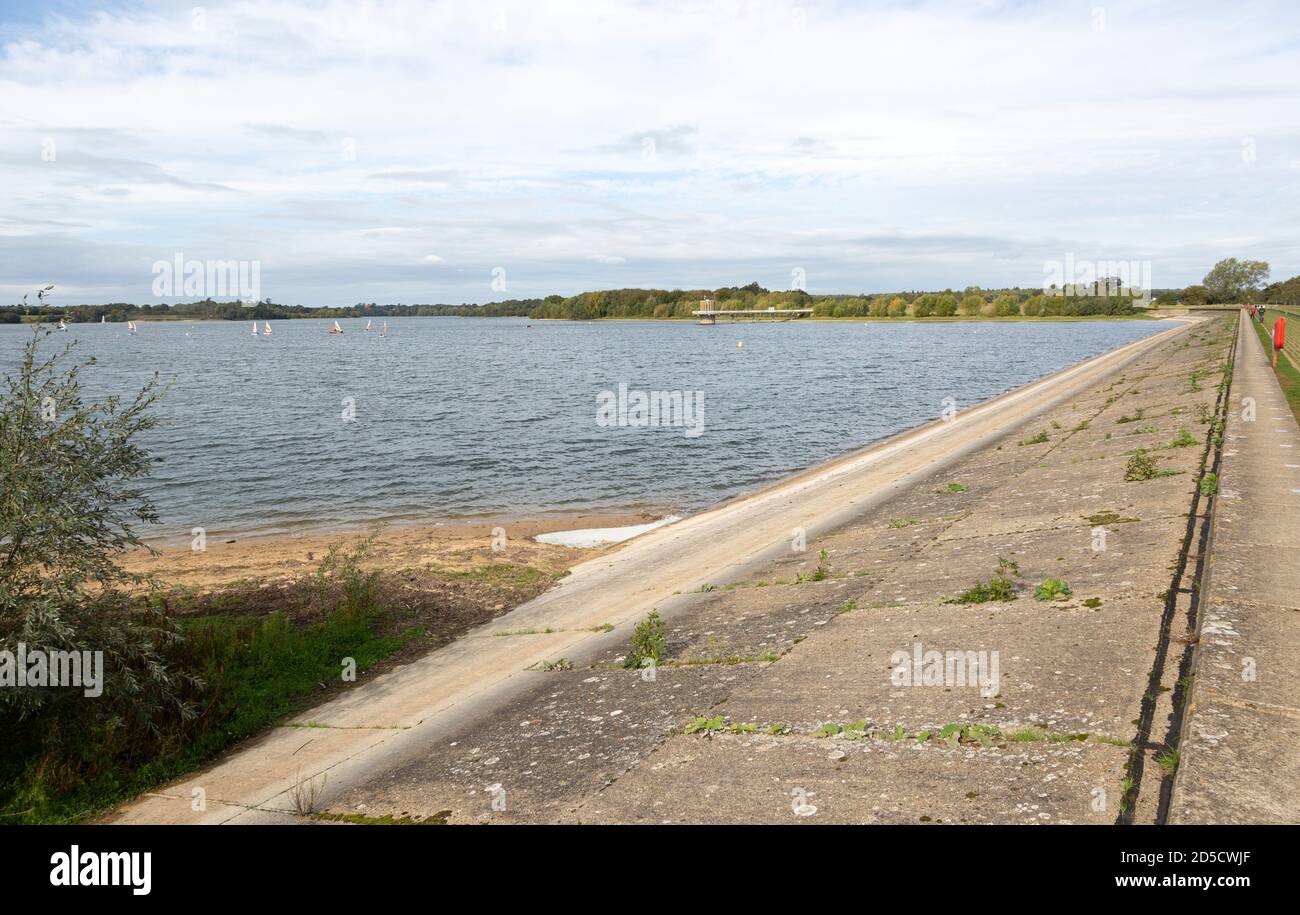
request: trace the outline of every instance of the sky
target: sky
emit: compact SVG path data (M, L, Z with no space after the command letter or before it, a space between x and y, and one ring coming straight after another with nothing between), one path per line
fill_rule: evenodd
M1268 260L1275 280L1300 274L1300 8L1288 2L1002 2L762 2L749 0L532 2L287 2L280 0L85 3L0 0L0 305L53 282L53 304L176 301L200 297L157 294L155 263L175 259L256 263L262 296L284 304L482 302L622 287L707 288L756 282L775 290L800 285L812 294L1041 285L1051 262L1142 261L1156 288L1189 285L1225 256Z

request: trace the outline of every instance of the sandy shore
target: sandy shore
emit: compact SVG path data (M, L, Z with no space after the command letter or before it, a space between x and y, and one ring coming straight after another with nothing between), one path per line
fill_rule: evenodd
M601 549L569 547L538 542L531 538L551 532L645 524L656 519L651 514L607 514L538 519L520 519L380 527L364 566L392 571L415 569L430 571L462 572L502 563L532 567L554 573L599 553ZM340 531L281 536L248 536L207 540L205 551L197 552L188 545L153 545L154 552L140 548L124 558L122 565L131 572L150 575L163 585L205 591L244 584L296 577L314 570L331 547L347 548L367 536L367 532ZM493 530L501 527L505 532L504 549L493 550Z

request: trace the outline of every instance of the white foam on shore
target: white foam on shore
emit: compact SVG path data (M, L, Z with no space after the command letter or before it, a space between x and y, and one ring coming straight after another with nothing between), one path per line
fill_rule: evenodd
M554 545L582 548L590 548L622 542L675 521L680 520L680 516L673 515L645 524L616 527L569 530L540 534L533 537L536 541Z

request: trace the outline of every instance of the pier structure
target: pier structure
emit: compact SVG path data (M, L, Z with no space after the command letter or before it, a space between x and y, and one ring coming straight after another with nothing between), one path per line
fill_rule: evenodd
M698 323L702 325L714 325L720 317L733 322L740 321L763 321L767 320L786 321L813 315L813 308L779 308L772 306L765 309L717 309L713 299L702 299L699 308L691 313L699 319Z

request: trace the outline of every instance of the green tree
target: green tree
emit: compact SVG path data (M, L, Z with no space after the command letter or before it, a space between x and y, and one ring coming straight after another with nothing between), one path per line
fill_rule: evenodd
M19 370L0 385L0 649L15 651L21 642L28 651L103 651L103 695L89 699L81 689L48 686L0 688L0 726L10 747L30 749L34 741L50 751L63 742L84 746L120 741L125 734L155 731L159 716L192 714L180 696L193 680L172 675L164 659L165 647L179 638L175 626L159 614L134 612L128 592L147 581L120 568L116 560L124 550L141 545L135 526L156 521L155 509L136 483L149 473L153 460L137 443L139 435L157 424L151 409L161 392L156 376L129 403L115 397L89 402L82 395L80 371L91 362L70 362L71 343L47 357L40 348L51 332L38 325L24 350Z
M1235 258L1228 258L1220 261L1207 273L1202 282L1212 303L1236 303L1246 301L1253 301L1263 283L1267 281L1269 274L1269 265L1263 261L1239 260Z
M1184 289L1181 294L1180 299L1181 304L1188 307L1203 306L1208 303L1209 299L1207 288L1201 285L1192 285Z

